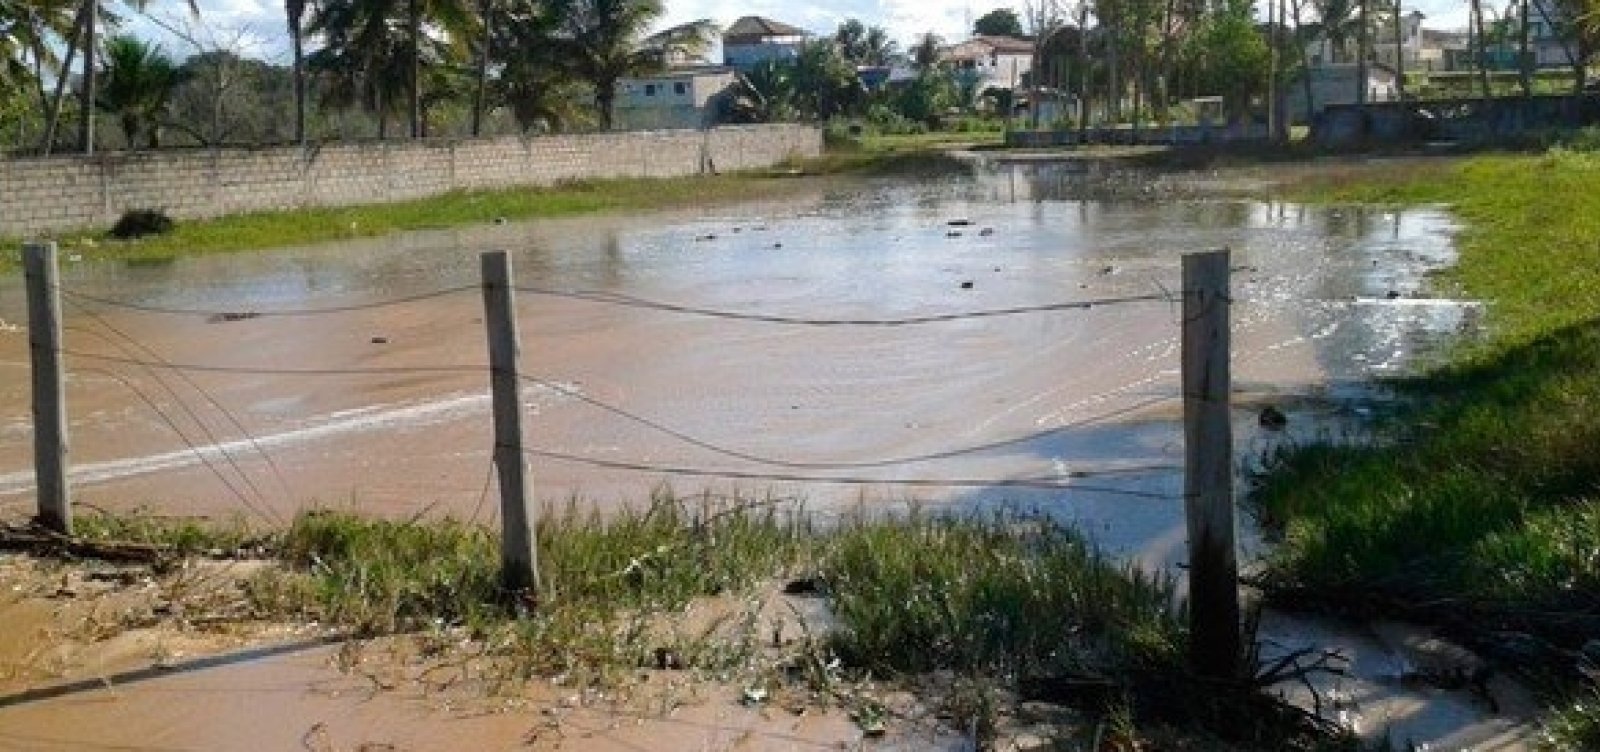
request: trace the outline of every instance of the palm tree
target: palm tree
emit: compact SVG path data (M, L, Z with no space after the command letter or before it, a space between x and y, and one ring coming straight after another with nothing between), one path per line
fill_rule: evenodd
M795 117L794 63L768 60L739 75L738 83L733 93L730 114L735 121L757 123L787 120Z
M942 40L936 35L930 32L922 35L910 50L910 54L913 66L919 73L927 73L939 65Z
M70 0L0 0L0 93L20 93L23 89L33 88L42 112L48 108L48 98L43 86L47 73L58 73L60 61L55 54L55 43L66 39L73 29L73 6Z
M318 5L306 31L324 38L324 46L308 56L307 67L326 78L327 85L322 91L326 104L345 106L357 105L377 116L379 139L387 136L388 117L394 108L394 103L406 92L408 72L404 68L408 39L399 25L390 15L387 0L341 0Z
M287 27L291 42L293 59L292 63L295 106L295 142L302 145L306 144L306 118L307 112L305 78L305 62L303 45L304 16L306 8L306 0L284 0Z
M710 23L689 24L657 36L654 44L645 47L639 43L650 26L665 12L661 0L549 0L550 9L557 22L554 44L570 71L593 86L598 119L603 129L611 129L617 85L621 78L662 69L674 52L698 53L708 45L711 29Z
M866 92L853 66L845 59L836 45L827 40L816 40L802 46L797 57L792 61L789 73L793 104L803 113L821 120L827 120L837 115L859 110L865 102Z
M856 65L881 66L887 65L894 54L896 46L883 28L877 26L867 27L858 20L850 19L840 25L834 36L834 40L847 60Z
M393 107L395 90L402 87L408 98L408 120L411 138L421 137L425 131L423 65L448 65L459 60L465 41L474 35L476 20L463 0L358 0L330 0L318 6L307 30L325 37L325 47L313 55L314 66L342 78L342 90L329 98L339 101L362 101L380 115L380 131L386 124L386 116Z
M585 119L577 104L587 98L579 89L584 85L568 75L554 40L558 20L548 9L534 3L517 3L503 8L491 25L494 47L502 63L492 88L494 95L509 107L510 112L525 133L539 129L562 130Z
M159 147L160 120L173 90L181 80L178 66L164 52L159 45L153 45L131 36L118 35L110 38L105 42L104 81L95 106L118 117L128 146L136 149L142 135L149 148Z
M82 34L79 40L84 54L83 67L84 72L80 97L80 144L84 153L92 154L94 150L94 116L98 99L98 66L95 60L98 43L98 30L104 18L112 28L116 26L118 18L101 7L105 0L83 0L82 12ZM138 11L143 11L147 4L147 0L130 0L127 4ZM190 13L199 15L198 0L185 0Z
M461 57L464 41L472 36L476 22L462 0L403 0L350 0L331 0L317 6L307 30L324 37L325 45L310 57L309 67L332 75L333 87L325 94L328 101L346 104L359 103L378 115L380 137L387 136L387 118L402 95L408 97L407 119L412 138L424 136L425 82L422 72L423 65L443 67L455 64ZM424 26L431 26L439 33L423 33Z
M1317 0L1317 9L1321 27L1330 49L1330 63L1344 62L1348 52L1348 44L1351 36L1358 36L1362 21L1357 12L1357 3L1353 0Z

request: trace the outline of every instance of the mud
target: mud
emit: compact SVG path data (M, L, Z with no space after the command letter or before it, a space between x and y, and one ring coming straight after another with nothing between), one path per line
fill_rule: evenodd
M1398 212L1155 196L1123 191L1103 201L1074 198L1084 178L1029 162L931 184L876 183L706 212L514 224L250 254L185 258L161 263L67 263L62 286L75 294L192 314L148 313L68 295L67 326L73 477L78 500L114 510L136 507L278 524L297 510L320 504L391 516L434 514L492 521L491 436L477 252L509 248L521 285L598 292L716 309L795 317L887 318L1167 293L1178 288L1181 253L1223 247L1233 249L1237 449L1246 461L1284 442L1337 432L1370 401L1369 379L1411 366L1474 328L1479 306L1431 286L1428 275L1452 261L1450 219L1436 210ZM598 506L636 503L665 483L679 491L797 496L822 514L910 501L970 510L998 504L1037 507L1081 526L1109 550L1157 568L1183 561L1177 305L1165 300L903 327L802 327L708 318L524 292L518 295L524 373L552 384L525 391L530 446L609 462L710 471L851 478L856 483L730 481L533 458L536 495L548 503L579 496ZM349 677L328 673L326 653L311 652L155 680L116 697L112 724L88 723L105 692L7 708L2 726L15 744L47 749L154 739L156 748L353 748L368 743L423 750L468 737L489 748L532 731L527 714L454 716L391 694L354 701ZM21 280L0 281L0 513L24 514L33 501ZM837 729L836 720L741 715L713 702L680 748L721 748L771 732L802 749L813 725ZM741 454L785 461L780 466L707 450L585 403L576 393ZM384 368L382 374L175 372L87 356L232 368L311 371ZM1068 490L1030 491L996 485L939 489L895 481L1036 479L1068 483ZM616 736L620 749L645 747L658 725L637 733L613 713L582 744ZM999 442L1003 445L933 462L854 466ZM215 712L177 715L164 698L208 698ZM1285 430L1263 429L1257 416L1268 405L1285 411ZM460 291L393 306L361 306L455 287ZM312 316L274 316L273 311L333 307L356 309ZM1460 714L1457 727L1492 713ZM1395 696L1427 697L1397 684Z

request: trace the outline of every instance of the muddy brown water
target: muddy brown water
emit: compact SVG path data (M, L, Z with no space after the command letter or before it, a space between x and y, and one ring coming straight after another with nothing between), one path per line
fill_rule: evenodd
M492 520L491 434L478 252L507 248L522 286L597 293L720 310L802 318L898 318L1168 293L1178 288L1181 254L1220 247L1233 250L1237 451L1247 460L1285 439L1334 431L1364 410L1371 378L1404 369L1475 326L1478 308L1430 288L1428 274L1451 263L1453 223L1443 211L1311 207L1280 203L1148 198L1076 201L1071 167L1029 163L987 169L975 177L913 183L865 182L770 202L675 213L518 223L162 262L64 261L73 478L77 500L98 507L247 518L272 525L309 506L333 506L395 517L426 513ZM632 470L532 457L537 497L607 506L643 502L652 490L797 496L821 512L910 501L967 509L1004 504L1038 508L1083 527L1105 548L1156 567L1182 561L1178 307L1166 300L895 327L802 326L730 320L523 291L518 296L524 373L549 383L525 390L527 443L542 450L614 463L704 471L711 476ZM15 275L0 281L0 513L22 515L33 504L23 288ZM118 359L279 371L384 370L380 374L178 372L114 362ZM574 397L602 402L747 458L705 449ZM1281 405L1290 416L1287 434L1262 430L1255 417L1262 404ZM715 478L717 472L852 479L852 484ZM859 465L998 443L1002 446L927 462ZM1021 490L995 481L1052 478L1067 489ZM275 310L351 308L297 317L271 315ZM454 292L383 307L372 304L459 288ZM946 488L919 484L953 479L979 482Z

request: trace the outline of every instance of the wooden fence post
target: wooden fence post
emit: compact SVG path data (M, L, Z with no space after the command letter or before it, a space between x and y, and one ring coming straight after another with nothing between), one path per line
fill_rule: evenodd
M54 243L40 244L26 244L23 249L24 270L27 290L36 484L39 524L64 535L72 535L72 525L69 488L67 482L68 429L65 408L64 373L61 357L62 325L60 311L57 248Z
M1185 498L1190 557L1189 586L1190 664L1199 675L1223 680L1240 677L1241 643L1234 516L1232 439L1230 409L1229 252L1224 250L1185 255L1183 259L1182 381L1185 424Z
M497 469L501 499L502 539L502 585L509 593L536 596L540 587L533 515L525 486L527 473L526 459L523 453L521 389L518 368L519 345L509 257L505 250L482 253L482 279L490 361L495 433L494 460Z

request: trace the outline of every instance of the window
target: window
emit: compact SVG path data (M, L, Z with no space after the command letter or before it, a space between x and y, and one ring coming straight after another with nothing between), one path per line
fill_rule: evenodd
M688 93L688 87L686 83L682 82L676 82L673 84L674 94L679 95L684 95Z
M652 97L656 95L657 85L653 84L646 84L645 87L645 96Z

